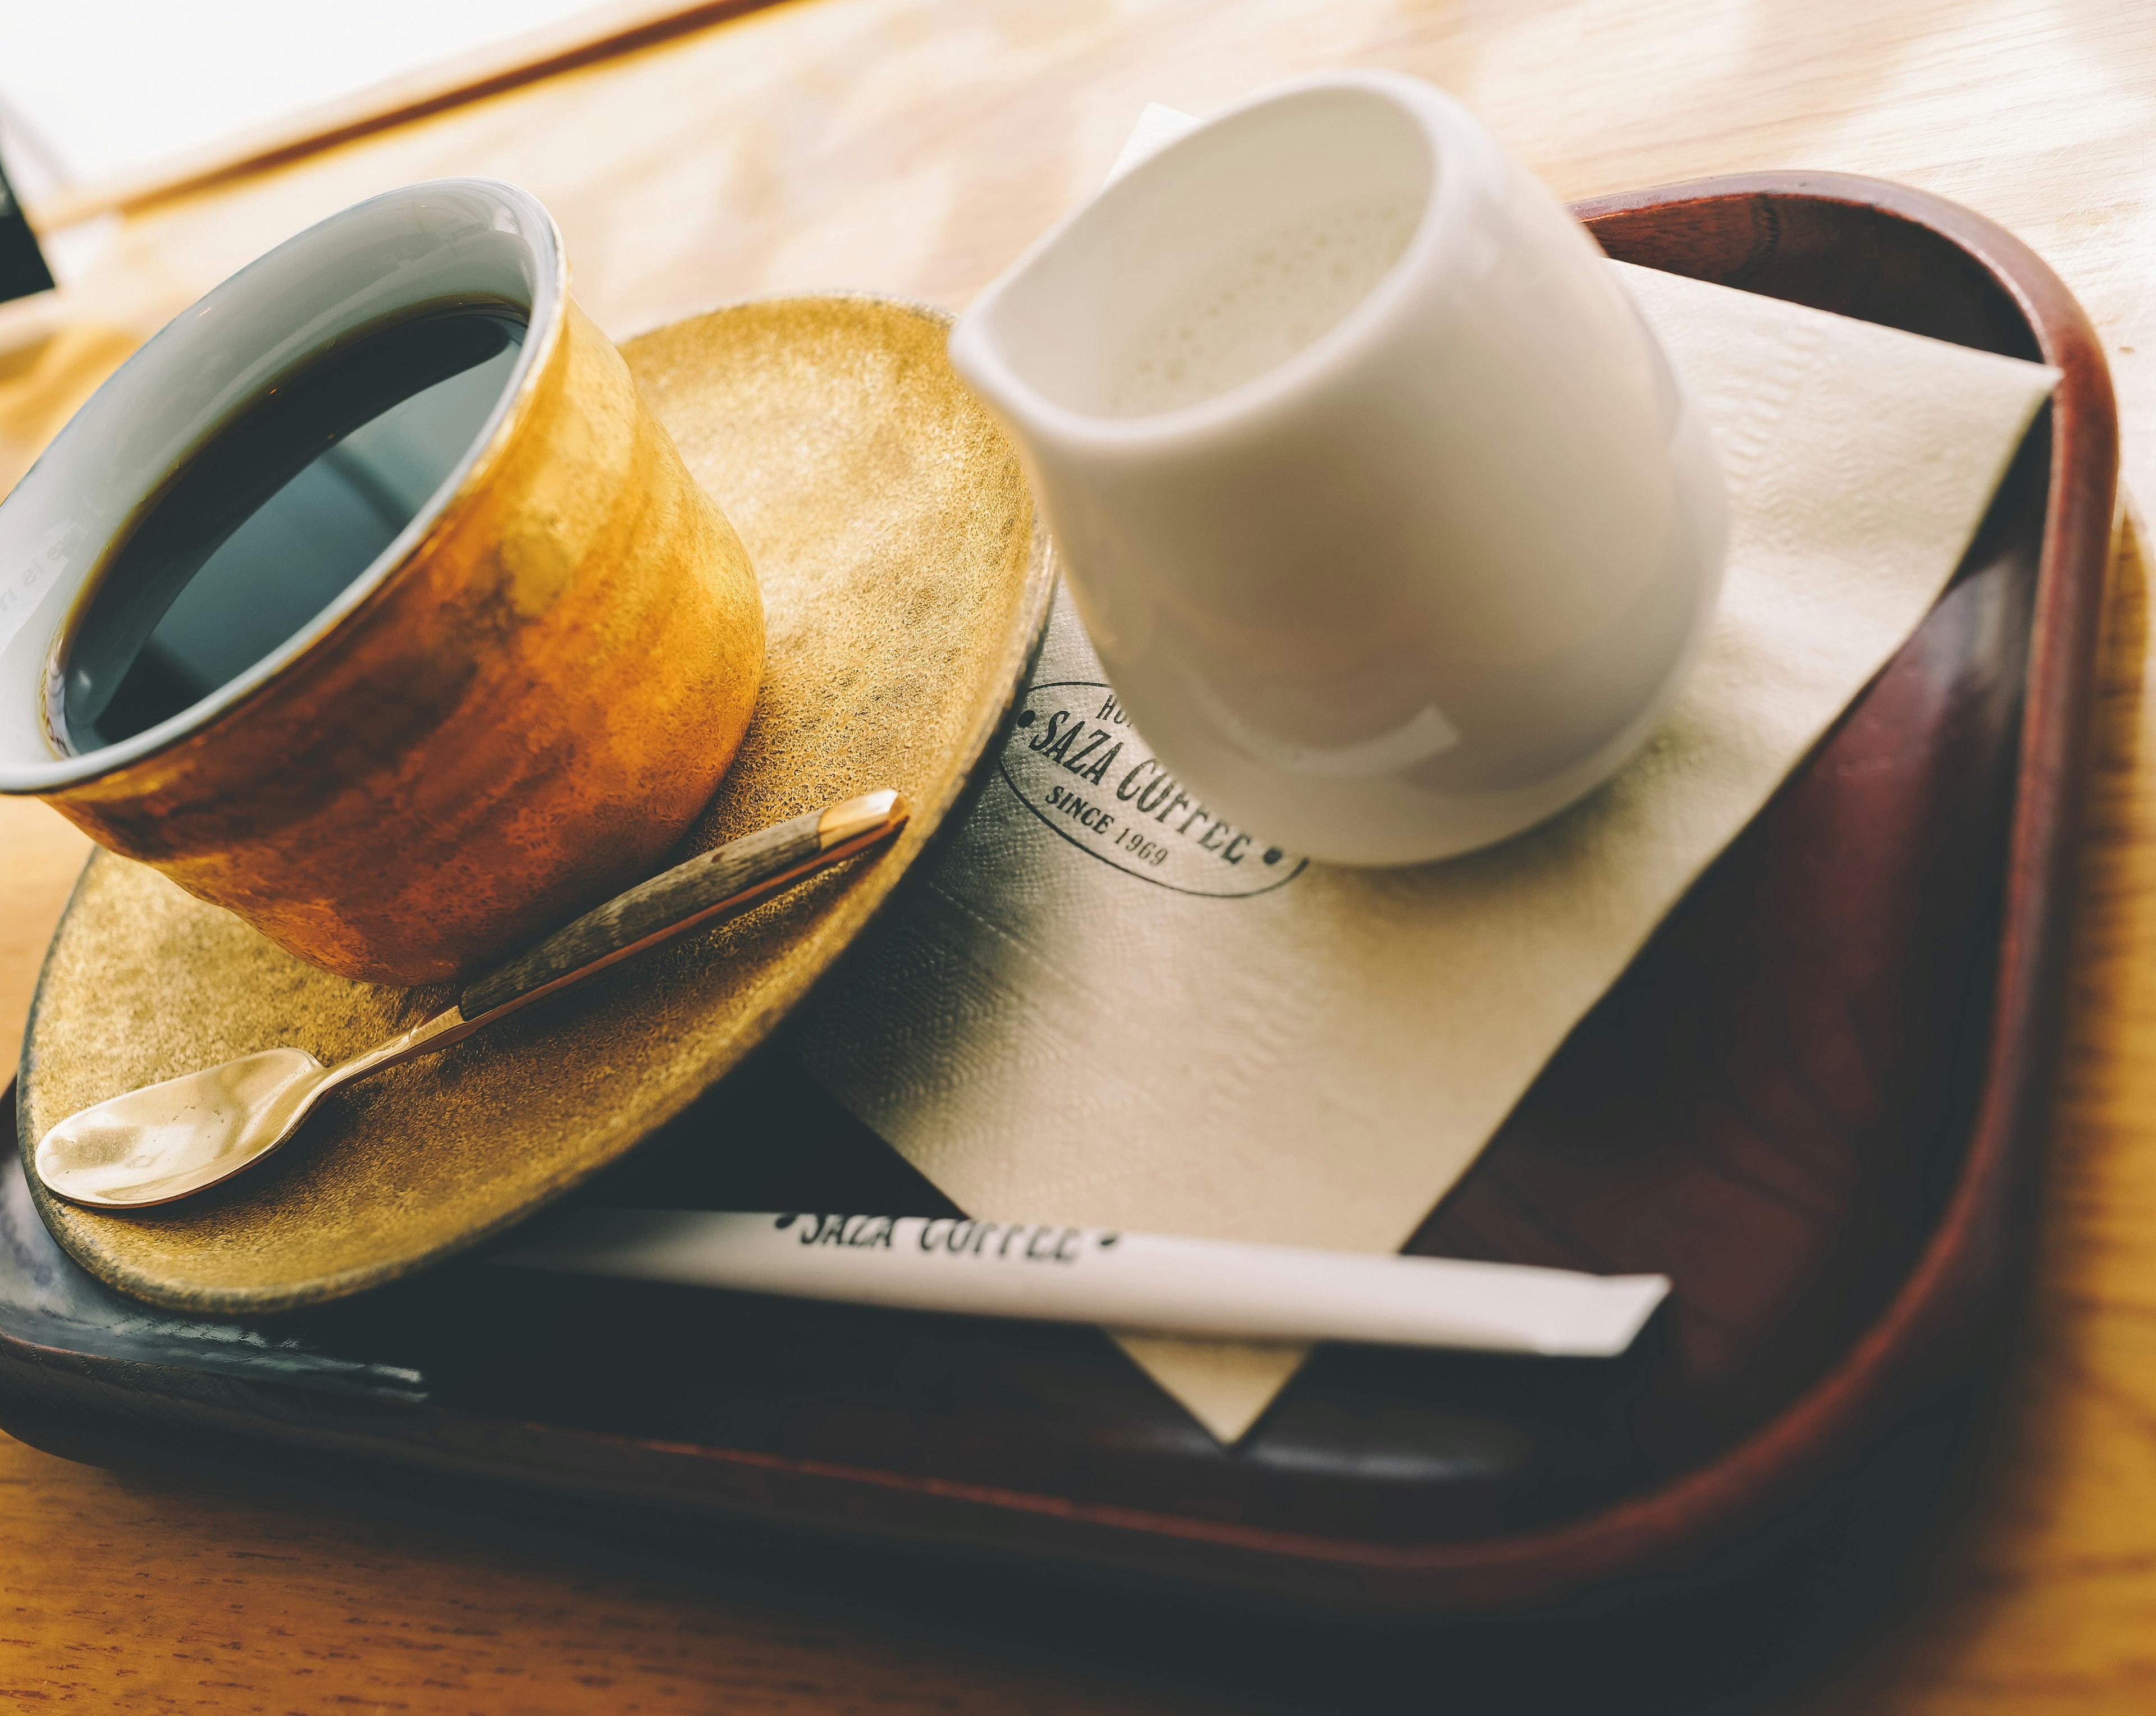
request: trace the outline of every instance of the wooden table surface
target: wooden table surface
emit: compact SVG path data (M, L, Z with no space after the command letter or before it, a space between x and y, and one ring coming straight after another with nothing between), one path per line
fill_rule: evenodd
M2079 295L2107 343L2121 397L2128 494L2156 494L2156 4L2138 0L794 0L624 58L578 70L127 218L74 294L76 325L39 346L0 355L0 488L138 339L242 263L309 223L380 188L451 172L514 178L548 202L567 233L579 300L616 336L735 297L783 289L866 285L958 305L1098 181L1145 101L1204 113L1276 77L1338 65L1391 65L1450 87L1565 197L1757 167L1833 168L1892 177L1963 201L2030 240ZM818 1598L811 1580L764 1589L750 1570L726 1585L595 1560L589 1550L375 1520L90 1470L0 1438L0 1695L18 1708L245 1711L1134 1711L1211 1705L1203 1661L1142 1686L1107 1653L1091 1672L988 1631L922 1629L898 1611ZM2143 1712L2156 1708L2156 789L2143 554L2129 525L2118 550L2071 1016L2033 1312L1972 1466L1887 1614L1812 1662L1799 1688L1717 1688L1732 1706L1812 1713ZM0 800L0 1031L12 1041L83 843L40 805ZM1432 1706L1445 1705L1441 1662L1420 1682Z

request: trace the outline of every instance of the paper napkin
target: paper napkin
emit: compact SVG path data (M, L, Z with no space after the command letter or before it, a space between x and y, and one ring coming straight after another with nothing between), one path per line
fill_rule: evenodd
M1232 862L1205 844L1209 822L1144 800L1147 749L1127 724L1073 609L1059 597L1032 694L984 795L873 960L808 1021L808 1063L841 1100L971 1215L1374 1252L1397 1249L1469 1165L1577 1021L1609 986L1666 914L1916 627L1944 587L2055 371L1657 272L1614 264L1702 406L1717 439L1729 486L1733 530L1724 592L1706 655L1664 730L1614 781L1555 821L1491 851L1412 869L1348 870L1249 845ZM1304 1350L1126 1337L1129 1354L1223 1441L1238 1438L1291 1375ZM1112 771L1082 780L1033 745L1056 709L1121 745Z

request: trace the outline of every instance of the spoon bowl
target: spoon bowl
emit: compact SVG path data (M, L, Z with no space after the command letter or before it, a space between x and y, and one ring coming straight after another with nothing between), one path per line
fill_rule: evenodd
M62 1119L38 1142L36 1171L60 1196L91 1206L141 1207L172 1201L213 1184L273 1150L294 1132L332 1079L329 1068L302 1049L274 1048L124 1094Z

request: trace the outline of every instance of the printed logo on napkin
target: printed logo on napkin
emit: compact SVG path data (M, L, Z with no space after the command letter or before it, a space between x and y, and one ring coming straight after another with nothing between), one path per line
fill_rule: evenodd
M1088 679L1034 686L1015 720L1001 760L1002 776L1021 802L1052 830L1085 852L1140 878L1178 892L1219 897L1250 896L1281 886L1302 873L1307 861L1222 819L1180 783L1137 735L1108 684Z

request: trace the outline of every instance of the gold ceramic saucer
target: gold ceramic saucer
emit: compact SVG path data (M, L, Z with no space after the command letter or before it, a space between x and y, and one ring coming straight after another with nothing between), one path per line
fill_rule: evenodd
M228 1186L168 1208L119 1217L59 1202L30 1176L45 1222L69 1255L107 1283L157 1304L193 1311L263 1312L322 1301L393 1279L507 1227L622 1155L740 1062L852 942L951 812L1013 703L1045 618L1053 573L1014 448L947 366L943 313L876 297L847 295L766 300L724 310L643 335L624 351L645 397L750 549L766 606L769 656L756 715L738 757L680 853L704 849L822 804L889 785L907 795L915 815L891 849L828 873L734 920L633 961L437 1058L410 1063L332 1099L283 1153ZM18 1114L24 1155L59 1118L121 1091L268 1047L291 1043L331 1063L439 1009L447 991L373 987L305 965L145 867L99 853L80 882L46 961L24 1048Z

